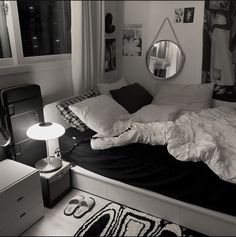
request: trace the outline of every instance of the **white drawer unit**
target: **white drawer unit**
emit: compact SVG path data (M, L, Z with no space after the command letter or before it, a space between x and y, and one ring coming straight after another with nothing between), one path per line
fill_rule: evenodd
M29 227L43 216L43 212L44 210L39 172L36 169L9 159L0 162L0 236L17 236L24 232Z

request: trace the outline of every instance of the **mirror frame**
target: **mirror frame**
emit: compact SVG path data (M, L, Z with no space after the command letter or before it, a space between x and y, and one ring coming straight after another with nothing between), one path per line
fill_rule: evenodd
M152 76L154 78L160 80L167 80L172 78L176 76L181 72L185 62L185 56L184 52L182 48L178 43L171 40L163 39L161 40L159 40L152 42L151 46L149 47L146 53L146 66L148 71ZM155 44L159 42L163 42L161 41L168 41L173 43L178 46L178 47L182 54L183 58L183 62L179 69L176 73L169 77L165 78L159 77L154 75L154 73L153 75L149 69L148 63L148 59L149 53L153 46Z

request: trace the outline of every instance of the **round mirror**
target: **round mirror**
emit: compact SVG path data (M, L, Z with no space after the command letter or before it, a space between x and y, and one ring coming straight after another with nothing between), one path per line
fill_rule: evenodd
M0 126L0 147L4 147L8 145L10 142L10 137L7 131L5 130L7 129L5 129Z
M160 79L167 79L172 77L179 73L183 66L185 58L184 54L181 48L175 43L171 41L167 40L162 40L154 43L149 49L147 53L146 62L148 70L155 78Z

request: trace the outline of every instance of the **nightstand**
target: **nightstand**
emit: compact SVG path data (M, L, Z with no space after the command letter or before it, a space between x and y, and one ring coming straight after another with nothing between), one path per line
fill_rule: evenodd
M43 195L44 205L47 207L51 207L53 206L68 193L72 189L71 185L71 181L70 170L71 166L70 163L66 162L67 161L62 161L62 167L59 169L55 171L46 173L40 173Z
M17 236L24 232L29 227L43 216L44 209L43 204L42 195L39 172L35 169L31 167L15 161L6 159L0 162L0 236Z

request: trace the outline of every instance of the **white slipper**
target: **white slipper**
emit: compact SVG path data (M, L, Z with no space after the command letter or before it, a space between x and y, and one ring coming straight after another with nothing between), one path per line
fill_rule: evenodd
M89 198L85 198L81 201L81 205L77 208L73 214L74 217L76 218L80 218L92 209L95 204L95 200L91 197L87 197Z
M84 200L84 196L80 195L77 196L70 200L64 211L64 214L68 216L73 214L77 207L78 208L81 204L82 200Z

